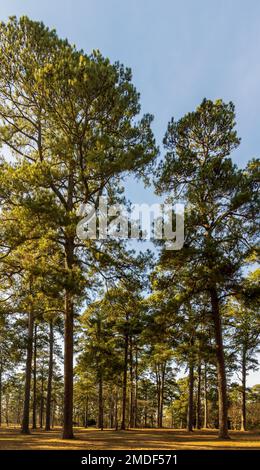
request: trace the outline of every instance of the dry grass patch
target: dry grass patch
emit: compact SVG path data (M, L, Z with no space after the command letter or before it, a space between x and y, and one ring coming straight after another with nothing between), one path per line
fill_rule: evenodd
M0 450L64 450L114 450L118 449L155 450L159 449L170 450L178 450L185 449L198 450L237 449L241 450L250 449L256 449L260 450L260 432L247 432L231 431L231 441L222 441L217 438L217 431L213 430L202 430L189 433L183 430L155 429L136 429L124 431L105 430L101 431L94 428L75 428L75 440L61 440L61 428L56 428L50 432L39 430L32 431L31 435L22 435L18 427L0 428Z

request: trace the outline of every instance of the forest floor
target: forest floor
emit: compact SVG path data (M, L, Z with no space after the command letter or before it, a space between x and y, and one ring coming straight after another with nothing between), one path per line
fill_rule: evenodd
M188 433L184 430L154 429L136 429L124 431L105 430L101 431L94 428L75 428L75 440L61 440L61 428L56 428L50 432L39 430L32 431L31 435L21 435L19 427L2 427L0 430L0 450L99 450L112 450L121 449L149 450L158 449L179 450L184 449L197 450L230 449L239 450L260 449L260 432L247 432L231 431L231 441L222 441L217 438L217 431L213 430L201 430Z

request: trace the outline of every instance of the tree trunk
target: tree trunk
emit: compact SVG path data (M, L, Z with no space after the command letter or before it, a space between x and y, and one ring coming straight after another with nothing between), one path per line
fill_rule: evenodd
M109 410L109 427L112 429L114 426L114 399L113 390L113 386L111 383L110 389L110 393Z
M52 389L53 367L53 351L54 341L53 324L52 320L50 320L49 325L49 358L48 379L47 387L46 408L46 419L45 430L50 432L51 428L51 407Z
M9 425L9 393L7 393L6 398L5 410L6 424L7 428Z
M223 345L222 334L222 330L221 317L219 309L219 301L216 288L214 287L210 289L210 293L212 310L212 314L214 325L216 348L217 369L218 383L218 393L219 415L219 438L224 439L229 439L228 428L228 413L227 392L226 381L225 362Z
M44 368L42 363L41 374L41 391L40 408L40 428L43 428L43 422L44 404Z
M62 439L70 439L74 438L73 431L73 322L73 303L71 290L66 287L65 296L65 313L64 336L64 403L63 426ZM73 266L73 240L68 239L65 246L65 251L66 255L65 260L65 267L70 274Z
M246 431L246 384L246 349L244 345L243 344L242 357L242 400L241 419L241 431Z
M134 427L137 428L138 426L138 350L137 345L136 343L135 358L135 395L134 414Z
M103 374L102 365L99 364L101 363L97 363L97 367L98 387L98 428L102 429L103 431L104 423L103 400ZM99 344L101 344L102 340L101 333L102 326L101 322L101 318L102 317L98 316L97 321L97 339Z
M157 366L156 367L156 379L157 397L157 427L160 428L160 422L161 404L161 378L159 365Z
M193 361L190 361L189 368L189 389L188 402L187 421L187 431L192 433L193 429L193 405L194 385L194 368Z
M197 389L197 399L196 416L196 425L197 429L200 429L201 427L201 360L199 359L198 369L197 372L198 376Z
M147 404L148 398L147 387L145 390L145 401L144 416L144 427L147 428Z
M162 428L163 426L163 414L164 396L165 379L166 363L161 366L162 369L161 374L161 391L160 404L159 421L159 427Z
M34 319L31 307L28 314L28 327L27 350L26 366L25 377L24 403L23 414L21 433L25 434L30 434L29 425L30 401L31 374L32 370L32 361L33 345L33 341Z
M130 343L129 341L130 349L129 353L130 371L130 428L133 428L134 426L134 379L133 360L133 345L132 336L130 336Z
M1 359L0 364L0 428L2 424L2 364Z
M37 382L37 324L35 324L34 329L34 339L33 358L33 400L32 419L32 429L36 429L37 425L36 420L36 406Z
M99 406L98 407L98 426L102 431L104 427L104 421L103 402L103 375L102 371L99 371L99 392L98 397L99 395L98 402Z
M115 399L115 429L117 432L118 428L118 389L116 384Z
M128 358L128 346L129 340L128 333L127 331L125 335L124 356L124 363L123 380L122 401L122 417L121 428L122 430L126 429L126 409L127 389L127 378Z
M204 423L203 427L206 428L208 427L208 404L207 387L207 366L205 361L204 370Z

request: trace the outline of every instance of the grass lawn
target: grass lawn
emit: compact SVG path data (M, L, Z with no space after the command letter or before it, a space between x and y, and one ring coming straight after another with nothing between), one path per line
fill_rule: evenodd
M193 450L234 449L244 450L248 449L256 449L260 450L260 432L247 432L231 431L231 441L222 441L217 438L217 431L213 430L202 430L189 433L183 430L155 429L136 429L124 431L105 430L101 431L94 428L75 428L75 440L62 440L60 436L61 432L60 428L56 428L50 432L39 430L33 431L29 436L20 434L20 428L16 427L9 428L3 427L0 430L0 450L56 450L60 449L65 450L94 450L123 449L150 450L155 449L174 450L189 449Z

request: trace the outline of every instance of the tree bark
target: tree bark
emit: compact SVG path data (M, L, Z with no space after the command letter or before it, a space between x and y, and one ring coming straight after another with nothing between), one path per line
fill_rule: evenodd
M40 409L40 428L43 428L43 422L44 404L44 370L43 365L42 363L41 374L41 392Z
M204 423L203 427L206 428L208 427L208 404L207 387L207 366L205 361L204 370Z
M144 415L144 427L147 428L147 404L148 398L147 387L145 390L145 400Z
M46 417L45 430L50 432L51 428L51 406L52 390L53 368L53 351L54 341L53 324L52 320L50 320L49 325L49 358L48 379L47 387L46 408Z
M99 403L98 410L98 426L102 431L104 427L104 421L103 402L103 375L102 371L99 371L99 384L98 382L99 390L99 394L98 405Z
M109 427L112 429L114 426L114 402L113 389L113 385L111 384L110 388L110 392L109 409Z
M64 336L64 403L63 426L62 439L70 439L74 438L73 431L73 332L74 322L73 301L71 288L67 287L65 291L65 313ZM65 267L70 275L73 267L73 261L74 243L72 238L67 238L65 246Z
M193 429L193 407L194 399L193 401L194 389L194 366L193 361L190 361L189 368L189 387L188 402L187 421L187 431L192 433Z
M6 396L5 410L6 424L7 428L9 425L9 391Z
M32 429L36 429L37 425L36 420L37 415L36 414L37 409L36 408L37 404L36 400L37 388L37 324L35 324L34 329L34 338L33 357L33 400L32 419Z
M241 431L246 431L247 424L246 421L246 349L244 345L243 344L242 357L242 400L241 419Z
M2 424L2 358L0 361L0 428Z
M103 400L103 371L101 363L97 363L98 387L98 429L99 427L102 431L103 429L104 425L104 421ZM102 340L101 335L101 331L102 327L101 322L101 318L102 317L98 316L97 323L97 340L100 345Z
M129 339L128 330L125 334L124 355L124 363L123 380L122 401L122 417L121 428L122 430L126 429L126 409L127 389L127 378L128 358L128 353ZM128 317L126 320L128 321Z
M196 416L196 425L197 429L200 429L201 427L201 361L199 358L199 362L197 372L198 376L197 389L197 399Z
M161 365L161 391L160 404L159 423L159 427L162 428L163 426L163 414L164 396L165 380L166 364L167 363L165 363Z
M221 317L219 309L219 301L217 293L216 287L212 287L210 290L211 305L212 309L212 314L214 326L216 347L217 370L218 382L218 393L219 415L219 438L224 439L229 439L228 428L228 412L227 393L226 378L225 363L223 343L222 334L222 330Z
M161 410L161 381L160 366L158 365L156 365L156 378L157 396L157 427L160 428L161 426L160 418Z
M118 428L118 388L116 384L115 397L115 429L117 432Z
M21 432L24 434L30 434L29 425L30 401L31 374L32 370L32 364L33 342L34 318L31 306L28 315L28 327L27 350L26 366L25 377L24 401L23 415Z
M132 336L130 336L129 343L130 350L129 352L130 372L130 428L133 428L134 426L134 379L133 360L133 345Z
M135 358L135 395L134 414L134 427L137 428L138 426L138 348L136 343Z

